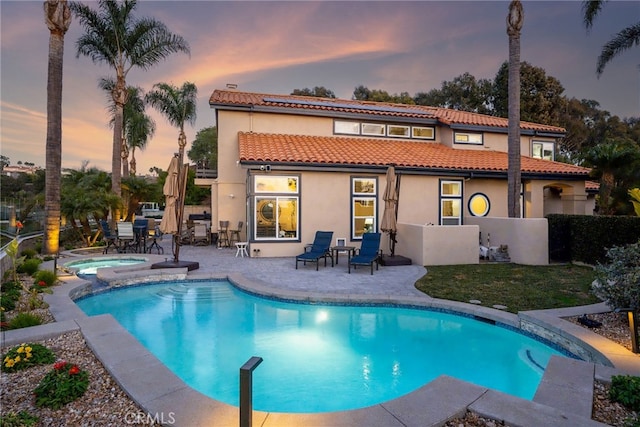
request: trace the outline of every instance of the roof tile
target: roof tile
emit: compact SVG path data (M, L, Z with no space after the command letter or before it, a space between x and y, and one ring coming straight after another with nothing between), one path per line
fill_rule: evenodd
M496 127L497 128L508 129L508 119L480 114L437 107L379 102L324 98L318 98L305 96L281 95L241 92L233 90L215 90L209 100L211 106L215 107L226 106L258 106L300 110L308 110L367 114L373 116L419 118L434 118L445 125L462 125ZM532 131L555 133L565 133L565 128L521 121L521 129Z
M508 168L508 160L507 153L488 150L465 150L455 149L436 143L399 140L329 136L325 137L301 135L270 134L246 132L238 132L240 161L251 162L293 163L315 165L359 165L382 166L394 164L400 167L435 170L449 170L499 172L506 172ZM521 172L526 173L573 175L583 178L589 173L589 169L569 164L522 156L521 161Z

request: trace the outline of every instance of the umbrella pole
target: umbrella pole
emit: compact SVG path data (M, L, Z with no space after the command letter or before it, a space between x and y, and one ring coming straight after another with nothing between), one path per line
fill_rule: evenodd
M185 195L186 191L186 181L187 171L183 164L184 158L184 149L186 145L186 134L181 130L178 143L179 143L178 182L179 194L176 206L177 229L177 233L174 237L175 250L174 251L174 262L179 263L179 254L181 242Z

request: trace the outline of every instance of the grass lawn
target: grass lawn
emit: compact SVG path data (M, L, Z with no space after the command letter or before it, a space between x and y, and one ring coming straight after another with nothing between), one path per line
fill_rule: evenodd
M592 304L600 301L590 293L590 286L594 278L593 268L573 265L530 266L507 263L477 264L475 265L427 266L427 274L416 283L416 288L432 297L464 302L479 300L483 306L490 307L496 304L507 306L507 311L515 313L519 311L565 307Z

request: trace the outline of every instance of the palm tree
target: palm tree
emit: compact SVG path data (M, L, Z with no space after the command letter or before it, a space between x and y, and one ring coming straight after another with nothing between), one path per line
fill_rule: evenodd
M616 187L620 184L621 175L624 175L624 168L634 164L640 157L640 151L635 145L623 142L609 141L591 148L584 156L585 166L592 166L592 176L598 179L600 184L598 200L599 213L606 215L614 214L616 210L612 198L612 193Z
M63 65L64 37L71 23L71 12L66 0L46 0L44 4L44 10L45 20L50 32L48 63L47 98L46 172L45 196L45 215L46 221L43 252L52 255L57 253L59 249L61 191L62 100Z
M520 33L523 23L523 9L520 0L513 0L509 6L509 13L507 19L507 33L509 37L509 53L508 116L508 215L511 219L520 217L521 166L520 147Z
M186 82L180 88L166 83L159 83L155 84L152 90L148 92L145 98L148 103L159 111L171 124L179 129L178 146L179 144L179 169L178 178L179 188L184 188L182 184L186 178L186 172L183 165L184 153L184 149L186 145L186 135L184 131L184 124L187 122L194 126L196 118L197 89L194 83ZM174 237L175 245L174 262L179 262L179 240L182 222L182 214L184 203L184 194L181 194L176 203L176 213L178 228L178 232Z
M640 45L640 21L622 30L603 46L600 56L598 57L596 70L598 77L601 75L606 65L615 57L627 49ZM594 20L604 6L605 0L589 0L583 2L584 23L588 32L591 28Z
M106 63L116 71L116 84L112 91L113 102L116 106L112 150L112 190L120 196L121 190L121 155L124 106L127 100L126 78L129 71L135 67L147 70L172 53L181 52L190 53L188 43L180 36L172 34L164 24L152 18L135 19L132 14L137 4L137 0L125 0L121 2L113 0L98 0L98 12L81 3L72 3L71 8L86 31L77 41L77 56L83 55L91 58L94 63Z
M145 108L144 91L141 87L127 86L127 101L123 110L123 120L121 154L122 162L122 177L127 177L130 173L135 176L136 172L135 148L145 149L149 139L155 134L156 127L155 123L151 117L145 114ZM113 129L115 122L115 117L116 107L110 95L116 83L113 79L107 78L102 78L99 83L100 88L109 94L109 105L108 109L112 116L109 124ZM129 150L131 150L132 157L130 170L128 164Z

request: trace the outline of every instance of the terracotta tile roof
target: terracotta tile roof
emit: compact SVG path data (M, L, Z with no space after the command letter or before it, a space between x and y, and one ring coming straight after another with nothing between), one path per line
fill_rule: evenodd
M256 107L297 110L302 114L306 111L312 111L316 114L324 111L329 115L336 112L366 114L375 117L397 117L423 119L432 119L446 125L463 125L500 128L504 130L508 129L508 119L497 117L436 107L340 99L318 98L303 96L262 94L258 93L241 92L232 90L215 90L211 96L209 102L212 107L219 108L223 106L232 107ZM566 132L564 128L526 122L521 122L521 129L527 131L561 134Z
M441 144L412 141L371 138L340 137L332 136L328 137L238 132L240 162L258 162L319 165L335 165L350 166L354 165L383 166L394 164L398 167L432 170L451 170L506 173L508 166L507 153L488 150L463 150L450 148ZM521 158L521 170L523 174L540 174L563 175L586 179L589 169L573 165L526 157Z
M598 192L600 187L600 185L598 182L592 181L585 181L585 190L591 192Z

